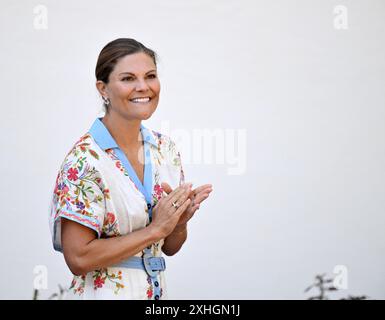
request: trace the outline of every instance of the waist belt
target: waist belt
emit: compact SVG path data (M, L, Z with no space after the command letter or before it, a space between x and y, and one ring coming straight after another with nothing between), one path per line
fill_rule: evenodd
M133 268L145 270L150 277L154 277L157 275L157 271L164 271L166 268L165 259L162 257L157 257L153 256L151 252L145 252L142 257L133 256L113 266L118 267Z

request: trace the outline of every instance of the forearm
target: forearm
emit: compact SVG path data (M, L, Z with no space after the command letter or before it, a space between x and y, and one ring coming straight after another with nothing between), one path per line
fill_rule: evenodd
M171 256L175 254L179 251L186 240L187 238L187 224L184 225L179 227L176 227L172 233L166 237L163 246L162 245L162 250L166 255Z
M151 227L149 226L142 229L132 232L127 235L104 239L97 239L93 240L86 245L79 256L76 258L78 259L79 273L84 274L96 269L107 267L118 263L136 254L152 244L160 240L158 233Z

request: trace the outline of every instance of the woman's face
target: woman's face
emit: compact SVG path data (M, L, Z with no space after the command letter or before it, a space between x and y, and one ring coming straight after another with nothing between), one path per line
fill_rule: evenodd
M120 59L110 74L108 85L98 80L97 85L102 95L110 99L110 103L108 113L114 113L128 120L145 120L149 118L157 108L160 90L160 83L157 74L156 67L151 57L144 53L143 52L127 55ZM101 83L101 87L98 86L98 82Z

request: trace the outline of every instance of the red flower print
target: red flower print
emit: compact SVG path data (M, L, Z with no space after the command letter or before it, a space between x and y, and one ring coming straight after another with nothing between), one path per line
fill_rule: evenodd
M75 168L70 168L68 171L68 175L67 175L69 180L71 180L76 181L78 178L77 173L78 175L78 170Z
M158 184L157 183L154 187L154 190L157 196L160 197L161 197L161 196L163 192L163 188Z
M109 212L107 214L107 220L109 224L113 224L115 220L115 215L113 213Z
M152 297L153 293L152 288L149 288L147 291L147 297L150 298Z
M95 288L100 288L104 285L105 281L104 279L99 276L94 279L94 284Z
M120 169L121 168L121 164L118 160L116 163L116 167Z

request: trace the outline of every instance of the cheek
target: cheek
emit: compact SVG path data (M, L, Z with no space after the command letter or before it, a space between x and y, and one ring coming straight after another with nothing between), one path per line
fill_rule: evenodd
M160 93L161 85L160 87L160 82L158 81L154 83L152 87L153 91L157 93L158 94Z
M116 87L115 90L116 88L115 92L116 96L123 97L127 97L131 94L134 89L134 86L127 83L128 84L123 83L119 83Z

